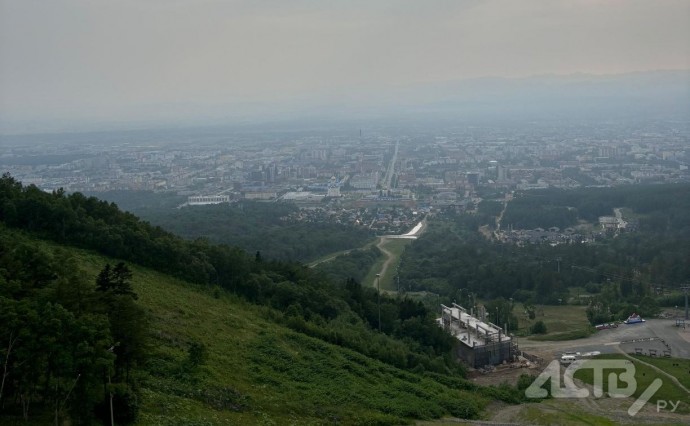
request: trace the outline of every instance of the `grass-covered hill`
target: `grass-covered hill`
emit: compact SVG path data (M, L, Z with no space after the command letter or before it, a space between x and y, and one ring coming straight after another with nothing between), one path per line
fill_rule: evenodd
M499 390L478 388L458 377L403 370L353 351L295 331L279 322L283 314L276 310L252 304L235 295L215 292L136 265L131 265L133 289L138 296L137 302L145 312L149 328L146 359L137 369L133 386L138 394L137 424L272 424L339 423L397 424L412 419L440 417L446 415L475 418ZM115 260L88 252L29 239L5 230L4 235L29 246L49 258L67 259L79 268L80 274L95 280L102 266ZM44 424L54 413L38 388L29 411L30 424ZM0 419L22 423L21 415L10 401L6 401ZM74 402L69 396L61 416L66 416ZM194 347L202 348L200 359L193 362ZM511 400L513 394L505 388L505 398Z
M35 424L69 421L73 424L108 423L111 410L117 424L398 424L420 419L450 416L477 418L492 399L519 403L521 395L514 387L480 388L463 379L463 369L451 357L454 340L435 325L432 313L422 304L407 299L380 297L352 280L338 284L299 264L270 262L227 246L217 246L203 241L189 242L152 226L110 204L78 194L46 193L3 176L0 185L0 423L24 423L24 417Z

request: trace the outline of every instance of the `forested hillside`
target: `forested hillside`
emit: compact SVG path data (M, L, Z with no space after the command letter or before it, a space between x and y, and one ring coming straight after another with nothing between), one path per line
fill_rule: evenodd
M328 333L338 333L309 322L314 338L298 330L304 324L293 313L251 303L241 297L209 287L192 285L134 264L128 266L89 252L37 240L16 231L0 228L1 291L0 358L4 380L0 397L0 424L53 424L55 418L75 424L109 423L111 393L116 424L207 425L228 422L238 424L330 422L392 424L447 415L476 419L488 402L497 399L515 403L523 398L513 387L479 388L446 367L434 372L434 366L402 369L338 344L329 343ZM404 345L389 337L372 331L358 332L355 318L338 321L338 327L358 335L363 345L374 345L388 351Z
M325 274L333 281L344 281L349 279L353 279L358 282L362 282L379 257L383 254L375 245L368 248L355 250L348 253L340 255L331 260L320 263L316 266L317 270Z
M513 200L509 203L503 218L503 224L518 229L548 228L554 226L561 228L576 225L579 220L596 223L600 216L612 215L613 209L619 207L625 207L642 216L640 223L642 230L658 232L675 232L679 229L690 227L690 184L678 184L676 185L633 185L611 188L583 188L566 190L558 189L550 189L518 192Z
M478 214L439 214L425 234L408 247L400 264L401 286L409 290L430 290L466 303L473 303L469 295L486 300L501 298L532 304L591 303L589 314L592 323L625 318L633 311L649 315L655 314L660 305L672 306L680 301L667 294L674 291L690 277L690 187L686 185L659 185L650 187L629 187L570 191L556 190L529 192L510 202L503 221L525 222L530 226L544 225L542 213L554 206L575 205L579 215L595 220L600 214L611 214L613 207L631 208L640 224L636 231L598 239L596 243L546 244L517 244L489 241L476 230L479 225L492 223L500 210L497 202L481 203ZM572 298L573 293L588 297Z
M12 418L31 417L70 419L77 424L107 418L111 395L120 423L152 416L157 409L173 420L186 411L171 402L171 397L197 401L199 414L211 410L245 413L255 420L265 408L252 402L264 385L299 395L316 385L321 393L356 403L353 394L338 394L339 382L329 383L326 377L338 371L343 384L370 380L371 369L379 369L382 381L391 383L388 403L373 397L360 413L353 408L349 422L357 418L396 424L407 418L428 418L447 414L476 418L486 399L456 393L476 388L463 380L463 369L450 355L455 340L436 326L432 313L420 303L404 298L377 297L375 290L363 288L355 280L335 283L299 264L268 261L238 249L199 241L189 242L150 225L108 203L78 194L46 193L5 176L0 181L0 297L3 319L0 326L0 360L5 367L1 394L2 414ZM225 342L226 355L218 352L217 341L247 340L227 333L224 319L215 327L198 308L177 308L201 296L218 309L242 309L270 328L264 340L252 342L250 382L226 383L214 376L220 368L235 369L241 364L223 365L223 359L240 359ZM288 398L282 407L283 413L306 414L309 418L348 417L348 410L334 406L305 408L299 400ZM329 361L309 361L310 369L322 362L325 369L314 377L298 372L302 361L294 358L294 350L309 348L304 357L335 351ZM516 389L476 389L483 397L520 401ZM180 291L172 278L146 271L137 264L193 282L197 287L171 300ZM196 373L210 354L218 364ZM177 328L189 329L192 323L206 332L194 331L183 337ZM305 388L287 386L298 377L305 379ZM162 407L151 406L150 398L163 398ZM82 247L100 255L89 255L70 247ZM196 383L214 383L196 393ZM270 336L280 336L282 343L272 346ZM316 404L316 394L310 394L305 403ZM333 358L342 360L342 369L331 362ZM424 404L408 399L423 396ZM391 375L402 378L398 386ZM53 240L49 245L35 238ZM138 279L137 273L154 278ZM211 302L231 299L234 303Z
M244 200L236 203L204 206L190 206L178 209L173 207L182 203L180 197L150 193L141 193L127 194L120 192L108 192L103 197L121 202L139 217L168 231L188 239L204 238L213 243L226 244L241 248L250 253L260 252L265 259L306 262L332 252L360 247L373 238L367 230L334 223L295 222L283 220L290 214L300 209L293 204L287 203L269 203Z
M149 331L145 311L137 301L138 296L131 286L132 272L123 262L112 267L106 263L98 274L89 278L70 249L47 249L40 244L2 227L0 233L0 357L3 366L0 390L0 405L8 414L26 419L49 412L57 419L69 417L77 424L88 424L96 418L106 419L111 401L116 410L118 422L132 422L136 417L137 405L135 372L146 356Z

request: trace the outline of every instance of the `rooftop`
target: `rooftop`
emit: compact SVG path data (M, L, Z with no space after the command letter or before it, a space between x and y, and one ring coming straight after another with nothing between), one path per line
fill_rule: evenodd
M469 314L465 308L454 303L451 308L441 304L442 310L442 325L452 333L456 338L469 347L481 346L495 342L503 342L510 341L511 337L505 334L503 329L492 323L487 323Z

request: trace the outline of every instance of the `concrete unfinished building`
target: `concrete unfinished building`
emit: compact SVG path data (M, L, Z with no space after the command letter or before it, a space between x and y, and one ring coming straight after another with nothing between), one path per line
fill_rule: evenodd
M518 353L518 349L512 338L504 332L502 328L490 322L484 322L472 315L463 307L453 303L451 307L441 305L442 313L440 325L458 339L460 343L457 347L457 355L472 368L479 368L489 365L498 365L505 361L511 362Z

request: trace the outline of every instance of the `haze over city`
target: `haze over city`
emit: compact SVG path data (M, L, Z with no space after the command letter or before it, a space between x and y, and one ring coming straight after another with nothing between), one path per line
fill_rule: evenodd
M690 0L0 0L0 424L25 425L320 425L481 424L690 425L690 77Z
M634 81L619 85L617 93L633 88L649 91L659 85L653 81L672 81L663 95L674 97L673 106L689 98L690 38L690 1L489 1L384 1L370 2L166 0L120 1L53 0L49 2L29 0L0 0L0 130L9 133L171 125L221 123L314 117L357 118L399 112L401 105L414 105L403 112L413 114L423 105L462 99L473 104L491 102L523 102L537 92L563 99L562 93L581 90L571 84L590 80L592 74L611 83L614 75L632 73ZM675 69L671 76L663 73L635 80L642 73ZM430 113L439 111L437 105L426 110Z

